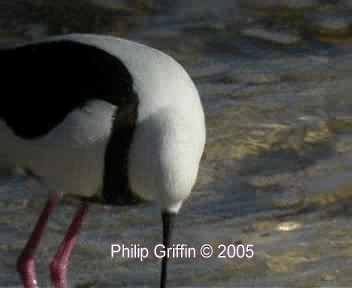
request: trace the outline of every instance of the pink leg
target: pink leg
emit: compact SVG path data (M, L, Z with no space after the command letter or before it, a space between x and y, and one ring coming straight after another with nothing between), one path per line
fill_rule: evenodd
M59 202L60 196L58 193L53 193L48 200L45 207L42 212L32 233L31 236L22 252L17 261L17 270L20 274L25 288L37 288L37 279L35 265L35 254L37 250L47 224L49 216L53 211Z
M78 239L78 235L82 225L84 219L88 211L88 206L83 207L79 208L71 224L67 233L56 254L50 268L51 272L51 278L56 288L66 288L67 269L70 261L70 257L73 249Z

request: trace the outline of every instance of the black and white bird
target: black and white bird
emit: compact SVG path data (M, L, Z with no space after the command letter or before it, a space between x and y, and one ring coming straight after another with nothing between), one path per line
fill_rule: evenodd
M1 80L2 91L0 99L0 168L20 167L39 177L49 190L48 201L17 263L17 269L26 288L37 288L37 278L35 268L35 255L49 217L63 193L90 196L100 193L107 203L126 205L135 203L141 200L156 200L160 203L163 225L163 244L168 247L175 217L194 186L205 143L205 125L204 114L199 95L193 82L183 67L172 58L158 50L131 41L109 36L71 34L51 37L44 40L20 45L0 51L0 62L4 73ZM71 225L51 264L51 278L56 288L66 288L66 275L71 253L76 242L82 222L88 211L87 204L81 205ZM161 287L166 287L167 257L162 260Z

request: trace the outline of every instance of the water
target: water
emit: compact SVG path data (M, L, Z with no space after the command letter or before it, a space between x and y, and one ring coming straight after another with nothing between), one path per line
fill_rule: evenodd
M197 183L191 196L182 209L175 228L174 243L183 243L198 249L205 243L214 246L215 256L204 260L198 253L196 259L174 259L170 261L168 282L170 287L347 287L352 281L350 270L351 257L352 173L352 120L349 88L352 78L350 65L352 54L347 42L325 43L316 40L308 41L297 47L278 46L236 34L236 19L229 18L229 7L214 14L189 8L184 14L181 5L166 9L163 15L138 18L142 24L127 31L125 37L159 48L176 58L188 71L198 87L206 113L207 131L207 142ZM111 258L111 244L138 244L151 250L161 241L159 208L154 204L146 204L140 207L116 207L92 204L69 268L68 281L70 287L158 287L161 261L151 256L142 262L138 259ZM24 176L0 177L1 235L0 287L22 286L15 270L15 261L25 243L46 200L46 190ZM40 287L50 287L49 264L80 202L67 196L50 219L47 231L37 256L37 267ZM249 259L216 258L220 252L218 245L253 244L255 257Z

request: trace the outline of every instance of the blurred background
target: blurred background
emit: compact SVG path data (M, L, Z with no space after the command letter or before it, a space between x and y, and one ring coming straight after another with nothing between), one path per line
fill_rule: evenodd
M219 259L215 257L208 259L171 259L169 269L169 287L350 287L352 280L351 268L352 246L352 101L351 97L352 79L352 1L344 0L182 0L178 1L164 0L31 0L0 0L0 46L4 47L53 35L75 32L113 35L130 39L158 48L172 56L184 66L196 83L206 113L207 141L197 184L191 197L182 209L175 228L174 243L184 243L192 248L207 243L214 246L241 243L254 245L255 257L251 259ZM153 204L130 208L93 204L73 256L68 278L70 287L158 287L160 264L158 259L152 257L145 260L110 258L110 245L114 243L135 244L152 249L160 240L160 217L158 207ZM0 287L21 287L15 268L15 262L46 200L46 189L24 176L0 176L0 230L2 239L0 245ZM50 287L49 264L73 216L78 200L66 197L50 221L47 233L38 255L37 262L40 287Z

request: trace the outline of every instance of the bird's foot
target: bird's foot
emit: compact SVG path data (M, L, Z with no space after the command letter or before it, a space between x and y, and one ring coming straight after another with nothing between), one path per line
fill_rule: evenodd
M20 273L23 283L25 288L38 288L36 271L35 266L35 261L34 257L30 257L22 256L22 255L18 258L17 265L17 272Z

